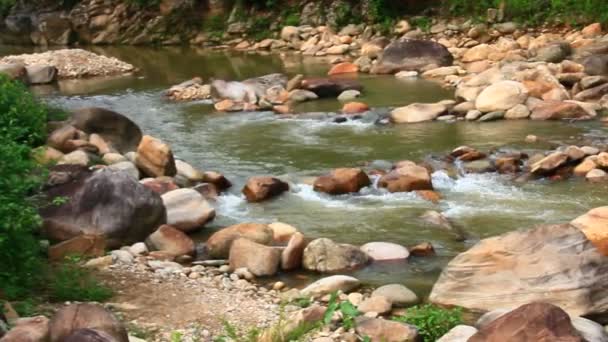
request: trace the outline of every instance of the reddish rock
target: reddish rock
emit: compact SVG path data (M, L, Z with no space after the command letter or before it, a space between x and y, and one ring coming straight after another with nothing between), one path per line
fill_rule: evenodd
M171 177L177 175L177 170L172 152L169 146L160 140L150 136L146 135L142 139L137 149L137 155L135 161L135 163L140 170L145 174L152 177L169 176Z
M365 173L365 172L358 168L341 168L330 171L331 173L317 178L314 183L314 191L322 192L334 195L359 192L364 187L368 186L372 183L369 178Z
M560 308L554 305L546 303L530 303L522 306L500 317L480 330L467 341L472 342L503 342L507 341L530 342L582 342L584 341L573 326L568 314Z
M166 193L179 188L175 183L172 178L168 177L159 177L157 178L147 178L140 181L144 186L158 194L162 195Z
M188 255L193 255L195 251L195 245L192 239L187 235L181 231L169 225L163 225L146 239L146 244L151 247L152 250L162 251L175 256Z
M297 269L301 267L302 261L303 252L306 247L306 242L303 234L298 232L293 234L286 247L283 251L281 257L281 269L286 270L292 270Z
M66 241L50 246L48 251L49 259L53 261L58 261L63 260L66 256L75 255L87 257L99 257L104 255L106 247L106 239L101 235L80 235Z
M385 188L390 192L407 192L417 190L433 190L430 173L426 168L416 165L407 165L393 170L379 179L378 186L384 188Z
M360 102L350 102L343 105L342 112L345 114L357 114L365 112L369 110L370 109L368 105L364 103Z
M530 117L533 120L551 120L572 119L587 118L588 116L587 112L579 105L573 102L553 101L544 101L535 106L532 110L532 113Z
M357 65L350 62L343 62L333 66L328 73L329 76L333 75L349 73L357 73L359 69Z
M245 196L248 202L259 202L267 200L280 195L289 190L289 185L277 178L260 176L256 177L251 177L243 189L242 192Z
M442 198L441 194L439 192L432 190L418 190L416 191L415 191L417 195L423 199L431 202L435 204L439 203Z

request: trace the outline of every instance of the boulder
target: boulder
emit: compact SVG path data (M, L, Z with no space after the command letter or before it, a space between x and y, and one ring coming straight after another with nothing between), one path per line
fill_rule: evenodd
M347 114L358 114L363 113L370 110L370 108L367 104L360 102L349 102L344 104L342 109L342 113Z
M430 295L430 301L439 305L458 306L477 312L483 312L501 308L510 308L536 301L541 301L559 306L571 315L585 315L605 313L608 309L607 290L605 284L608 279L608 257L602 255L580 230L570 225L547 225L528 230L511 232L495 237L484 239L467 251L460 254L447 265L434 286ZM591 294L594 299L589 300Z
M137 150L137 153L135 163L140 170L146 175L152 177L169 176L171 177L177 174L176 164L170 147L159 139L147 135L142 138Z
M370 185L371 183L370 179L364 171L358 168L340 168L332 170L329 174L317 178L314 183L314 190L318 192L322 192L334 195L336 195L359 192L362 188Z
M92 329L106 333L110 336L117 342L129 342L126 328L110 312L99 305L84 303L82 304L74 304L68 305L62 308L54 315L49 324L50 330L50 342L61 342L77 330L82 329Z
M101 235L80 235L70 239L56 244L49 247L48 252L49 260L54 261L62 261L65 257L75 255L86 257L100 257L104 255L106 247L106 243L105 238Z
M296 269L301 267L303 254L304 250L306 247L306 241L302 233L296 232L291 237L286 247L282 252L281 259L281 269L288 271Z
M521 83L513 81L501 81L491 85L483 90L476 98L475 103L477 110L485 113L499 111L506 111L516 106L525 102L528 97L528 93L525 87Z
M157 178L149 178L143 179L139 182L149 189L158 194L161 195L174 190L179 189L179 188L175 183L172 178L168 177L161 177Z
M371 257L375 261L400 260L404 260L408 258L409 254L408 249L400 245L394 243L382 242L370 242L361 246L361 250Z
M289 42L293 41L297 41L300 39L299 34L299 28L294 26L284 26L281 30L280 36L282 40Z
M0 63L0 74L6 75L9 79L13 80L17 80L27 84L28 78L27 71L24 65L19 63Z
M170 191L162 195L161 197L167 213L167 224L168 224L184 232L190 232L199 229L215 217L215 209L212 208L200 193L192 189L184 188Z
M354 277L343 275L335 275L323 278L322 278L314 282L306 287L300 291L302 295L308 296L319 297L339 291L346 293L360 286L360 281Z
M105 332L93 329L80 329L76 330L61 342L118 342L115 338ZM129 342L132 340L129 337Z
M114 171L123 172L129 175L135 180L139 181L140 177L140 173L138 169L135 165L135 164L129 161L125 161L121 162L115 163L114 164L107 166L107 168Z
M458 325L450 330L448 333L439 338L436 342L467 342L471 336L473 336L478 330L473 327L465 325Z
M37 316L35 317L18 319L14 324L14 327L10 330L4 336L0 336L0 341L5 342L47 342L49 339L49 319L43 316Z
M359 267L365 265L369 260L369 256L355 246L347 244L338 244L327 238L322 238L311 241L304 250L302 264L305 269L324 273L327 272L334 272Z
M102 108L92 107L76 110L71 113L70 124L76 128L83 131L88 134L98 134L113 148L122 154L124 154L130 151L135 151L138 147L142 138L142 133L140 128L132 121L124 115Z
M500 317L480 330L468 340L471 342L494 342L511 341L534 342L550 342L554 341L575 342L583 342L584 340L578 333L574 327L567 313L555 305L538 302L524 305Z
M142 241L159 226L166 222L166 211L160 196L139 183L126 173L104 169L93 172L83 167L63 165L54 167L49 178L49 184L44 192L46 198L66 197L67 201L60 205L50 205L40 209L40 214L43 220L43 231L48 238L55 241L64 241L83 234L102 235L106 238L108 248L113 248Z
M281 259L281 250L277 248L269 247L249 240L245 238L237 238L232 244L229 254L229 264L231 269L235 270L239 268L245 268L250 271L253 275L258 277L265 276L271 276L277 273Z
M584 118L588 116L587 112L579 105L573 102L555 101L544 101L533 107L531 116L529 117L533 120L552 120L573 119Z
M189 184L194 184L202 182L204 178L204 173L191 165L181 160L175 160L176 172L176 176L183 179Z
M361 92L357 90L346 90L340 94L337 98L340 101L350 101L356 99L356 98L361 96Z
M204 172L204 175L203 182L210 183L216 186L219 191L223 191L231 187L232 183L222 174L218 172L210 171L206 171L208 172Z
M608 256L608 207L599 207L589 211L585 214L577 218L570 223L577 228L589 239L602 255Z
M363 316L356 318L356 331L359 335L368 337L372 341L395 342L411 342L418 341L418 332L415 326L404 323L378 318L371 318Z
M374 313L382 315L391 311L392 307L392 303L386 298L382 296L373 296L364 300L358 305L357 304L357 309L363 313Z
M433 190L430 172L426 168L413 164L409 165L405 165L395 169L380 178L378 182L378 187L385 188L390 192L407 192L417 190Z
M420 103L415 103L392 110L390 114L390 120L394 123L415 123L434 120L441 114L447 111L447 107L443 104L439 103L430 104Z
M373 66L371 72L378 74L392 74L406 70L420 70L430 65L435 65L436 67L452 65L454 59L452 55L444 45L428 40L421 40L401 38L391 43L385 48L376 65Z
M276 197L289 190L289 185L278 178L271 177L258 176L249 178L242 191L248 202L261 202Z
M359 69L357 65L350 62L343 62L335 65L329 70L328 74L329 76L341 74L354 73L358 73Z
M232 103L251 103L253 104L258 102L258 98L264 95L266 91L261 92L259 97L253 85L247 84L245 82L214 80L211 84L211 96L215 102L229 101ZM215 108L220 111L229 111L227 106L223 106L224 110Z
M361 91L362 87L356 80L332 78L310 78L302 80L300 87L302 89L310 91L316 94L319 98L328 97L336 97L346 90L356 90Z
M182 231L169 225L162 225L146 239L146 243L150 248L152 250L158 250L175 256L188 255L193 255L195 252L195 245L193 240Z
M419 303L419 299L417 295L412 291L403 285L399 284L388 284L378 288L372 292L372 297L381 296L385 298L391 302L393 306L405 307L412 306Z
M280 222L275 222L268 225L273 231L273 242L283 243L288 242L294 234L298 232L298 230L296 227Z
M577 176L583 177L585 176L591 171L597 168L598 166L596 161L597 157L595 156L590 156L586 158L581 162L581 163L574 168L573 173Z
M540 160L530 166L530 171L534 174L539 174L539 175L551 173L561 166L565 164L568 160L568 156L564 153L560 152L554 152Z
M608 55L593 55L586 58L583 63L585 69L585 73L589 75L608 75Z
M228 257L231 245L238 238L244 238L260 244L267 245L271 243L273 238L273 230L264 224L254 223L243 223L227 227L218 231L209 237L206 243L209 255L213 258L224 259Z
M56 67L48 65L28 65L26 67L28 82L30 84L36 85L39 84L47 84L55 82L57 79L57 74L58 72Z

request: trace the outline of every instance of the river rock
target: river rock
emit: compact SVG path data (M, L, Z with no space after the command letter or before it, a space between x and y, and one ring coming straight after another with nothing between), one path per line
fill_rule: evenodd
M327 272L334 272L359 267L365 265L369 260L369 256L355 246L347 244L338 244L327 238L312 240L304 250L302 264L305 269L324 273Z
M80 235L49 247L48 252L49 261L62 261L67 256L76 255L86 257L100 257L104 255L106 247L106 243L105 238L101 235Z
M0 63L0 74L6 75L9 79L13 80L17 80L27 84L28 79L27 78L27 71L24 65L20 63Z
M361 95L361 92L357 90L346 90L339 95L337 99L340 101L350 101L355 99Z
M300 267L302 263L303 252L306 246L306 241L303 234L299 232L295 232L291 237L286 247L282 252L281 259L281 269L288 271L296 269Z
M75 139L78 137L78 131L74 126L70 125L64 125L54 130L49 135L46 142L49 146L54 148L64 153L68 153L74 150L67 148L67 141Z
M356 332L360 335L369 337L373 341L398 342L412 342L417 341L418 335L418 331L414 326L404 323L378 318L358 317L356 320Z
M175 161L170 147L159 139L146 135L142 139L137 149L137 154L135 163L144 174L154 177L167 176L175 176L177 172Z
M409 256L409 251L404 247L400 245L394 243L382 242L370 242L361 246L361 250L371 257L375 261L400 260L406 260Z
M167 224L168 224L184 232L190 232L200 228L215 217L215 209L212 208L199 192L192 189L185 188L171 191L166 193L161 196L162 200L167 212Z
M80 329L76 330L63 340L63 342L117 342L117 340L110 335L102 331L86 328L88 329ZM129 342L132 342L130 338L129 337Z
M213 258L222 259L226 259L229 255L230 248L234 240L238 238L244 238L260 244L267 245L271 243L273 238L273 231L267 225L256 223L241 223L236 225L230 226L220 230L209 237L206 243L209 255Z
M281 250L277 248L269 247L249 240L245 238L237 238L232 244L229 254L229 264L231 269L246 268L256 277L267 276L272 276L277 272L281 258Z
M343 62L335 65L329 70L328 74L329 76L341 74L353 73L357 73L359 70L358 66L356 64L349 62Z
M531 165L530 171L535 174L545 174L550 173L554 171L561 166L565 164L568 160L568 156L564 153L558 151L550 154L539 161Z
M236 103L258 103L258 94L253 86L242 82L218 80L214 80L211 84L211 95L216 103L227 100ZM265 91L260 94L260 96L264 96ZM226 105L224 111L229 111ZM223 111L218 109L216 110Z
M525 119L529 117L531 113L527 106L524 105L524 104L520 104L515 106L508 110L507 111L504 116L505 119L513 120L520 119Z
M128 161L127 158L120 154L116 153L107 153L103 155L102 160L106 165L110 165L121 162Z
M88 166L90 162L89 155L85 152L81 150L77 150L64 155L63 155L57 164L60 165L69 165Z
M300 89L295 89L289 92L289 100L295 102L306 102L306 101L318 99L318 97L314 92L306 90Z
M395 169L380 178L378 182L378 187L385 188L390 192L407 192L417 190L433 190L430 172L426 168L413 164L409 165L405 165Z
M370 110L370 108L367 104L360 102L349 102L344 104L342 109L342 113L351 115L354 114L358 114L366 112Z
M55 82L57 79L57 75L58 71L54 66L46 65L26 65L28 83L33 85L42 84L47 84Z
M250 177L242 191L248 202L261 202L276 197L289 190L289 185L278 178L271 177L258 176L256 177Z
M334 195L336 195L359 192L362 188L370 185L371 183L370 179L364 171L358 168L339 168L332 171L328 174L317 178L314 183L314 190L318 192L322 192Z
M441 114L447 111L447 107L443 104L439 103L430 104L422 103L415 103L392 110L390 114L390 118L393 123L415 123L434 120Z
M114 171L121 171L126 173L136 180L139 180L140 176L140 173L137 167L132 162L128 161L123 161L125 162L119 162L108 166L107 168Z
M149 178L143 179L139 182L157 194L162 195L168 192L179 189L179 188L175 183L171 177L159 177L157 178Z
M501 81L491 85L483 90L478 96L475 101L477 110L485 113L499 111L506 111L516 106L516 105L524 103L528 97L528 93L525 87L521 83L513 81Z
M567 225L548 225L528 230L511 232L495 237L484 239L467 251L460 254L448 264L433 287L430 297L431 302L441 305L457 305L473 311L488 311L501 308L510 308L536 301L541 301L559 306L572 315L583 315L605 313L608 308L608 301L602 300L588 301L588 293L598 294L598 298L607 298L602 294L608 290L604 286L608 277L608 257L602 255L578 228Z
M204 178L204 173L191 165L181 160L175 160L176 172L178 177L181 177L186 180L190 183L195 183L202 182Z
M85 303L81 304L73 304L63 307L54 315L49 324L50 330L50 342L62 342L75 331L79 329L94 329L106 333L110 336L117 342L127 342L129 341L126 329L109 311L98 305Z
M565 59L572 53L572 49L569 43L563 42L559 42L557 43L553 43L542 47L535 51L535 60L550 63L559 63Z
M595 183L606 182L608 179L608 173L600 169L593 169L588 172L585 176L586 180L590 182Z
M477 329L473 327L465 325L458 325L453 328L446 334L441 337L435 342L467 342L471 336L477 333Z
M591 171L597 168L598 166L596 162L597 158L596 156L590 156L586 158L581 163L574 168L573 173L577 176L583 177L585 176Z
M273 232L273 242L283 243L288 242L294 234L298 232L298 230L296 227L280 222L275 222L268 225Z
M388 284L380 287L373 291L371 295L373 297L377 296L381 296L387 299L391 302L393 306L406 307L414 305L419 303L419 299L415 293L406 287L400 284Z
M386 298L382 296L373 296L364 300L358 305L357 304L357 309L363 313L374 313L382 315L391 311L392 307L392 303Z
M106 238L108 247L112 248L141 241L166 221L166 212L160 196L145 187L125 173L104 169L93 172L80 167L66 165L54 167L49 178L54 182L44 191L47 198L66 197L68 201L60 205L50 205L39 210L43 221L43 230L49 239L57 241L64 241L82 234L102 235Z
M570 223L581 231L603 255L608 256L608 231L606 228L608 224L608 207L598 207L577 218Z
M135 151L138 147L142 139L142 134L141 130L132 120L121 114L102 108L92 107L72 111L69 123L76 128L88 134L97 134L114 149L122 154L124 154L130 151Z
M355 80L332 78L310 78L302 80L300 87L302 89L310 91L314 93L319 97L336 97L343 92L347 90L356 90L361 91L362 89L361 85Z
M301 290L301 294L306 296L321 297L325 295L330 294L337 291L341 291L346 293L360 286L360 281L354 277L343 275L335 275L323 278L322 278L314 282Z
M452 55L444 45L428 40L421 40L401 38L389 44L384 50L376 65L373 66L371 72L378 74L393 74L405 70L420 70L430 65L435 65L436 67L452 65L454 59Z
M544 101L533 107L531 116L529 117L533 120L551 120L574 119L587 117L588 115L584 109L578 104L573 102L553 101Z
M608 55L593 55L586 58L583 63L585 69L585 73L589 75L608 75Z
M5 342L45 342L49 340L49 319L43 316L38 316L34 317L17 319L14 323L14 327L5 335L0 337L0 341Z
M175 256L188 255L193 255L195 251L195 245L192 239L180 230L168 225L162 225L146 239L146 243L152 250L156 250L168 253Z
M491 323L484 327L469 339L470 342L489 342L511 340L515 340L524 342L528 341L551 342L549 341L582 342L583 340L574 327L567 313L558 307L554 305L546 303L530 303L522 306L502 316Z

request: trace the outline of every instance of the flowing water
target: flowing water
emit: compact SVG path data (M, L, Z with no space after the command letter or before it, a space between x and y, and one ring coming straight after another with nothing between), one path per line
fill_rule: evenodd
M496 148L532 148L523 142L526 135L535 134L550 143L533 145L536 149L548 148L549 144L575 141L581 137L604 137L606 131L596 123L572 124L559 122L505 121L490 123L432 123L392 126L380 126L367 119L339 124L331 122L331 113L341 109L340 103L334 99L310 102L295 108L300 112L323 113L295 118L282 118L269 112L226 114L215 113L209 103L171 103L162 99L161 92L170 86L196 76L238 80L275 72L283 72L291 76L300 73L319 76L327 73L327 61L294 55L229 53L179 48L143 48L121 47L92 50L133 63L141 71L135 76L117 78L61 82L58 87L42 87L35 89L51 103L68 108L99 106L112 109L131 117L145 132L169 142L176 156L204 170L222 171L235 185L216 202L218 218L197 237L202 239L215 229L238 222L272 222L277 220L297 226L308 238L328 237L340 242L361 244L372 241L388 241L408 245L429 240L435 247L439 256L414 259L406 263L378 263L352 273L364 281L374 285L396 282L404 283L421 294L427 293L442 267L453 256L469 247L481 238L541 223L555 223L568 221L591 208L605 204L607 189L578 180L556 182L540 181L518 184L504 176L489 174L451 178L444 172L434 172L432 181L444 198L439 204L428 203L411 194L390 194L367 188L359 194L332 197L314 192L307 179L337 167L361 166L373 161L421 160L430 155L443 155L459 145L468 145L483 149ZM427 81L403 81L390 76L360 76L364 88L362 100L381 112L389 107L451 98L451 92ZM247 204L239 192L247 178L254 175L278 175L293 183L292 191L275 200L259 204ZM428 209L440 211L470 235L468 240L459 242L449 233L423 222L419 216ZM1 48L0 55L27 51L27 49ZM290 281L316 275L302 274L285 278Z

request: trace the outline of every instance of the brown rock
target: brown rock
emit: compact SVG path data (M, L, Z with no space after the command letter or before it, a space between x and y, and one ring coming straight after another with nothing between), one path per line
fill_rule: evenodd
M343 105L342 112L345 114L357 114L365 112L369 110L370 109L368 105L364 103L360 102L350 102Z
M598 207L577 218L571 222L572 225L582 231L583 233L603 255L608 256L608 207Z
M241 223L220 230L212 235L207 241L207 247L209 254L212 258L227 258L229 255L230 248L234 240L238 238L245 238L254 242L266 245L272 241L273 237L273 232L267 225L256 223Z
M168 177L159 177L157 178L150 178L144 179L140 181L145 187L160 195L162 195L168 192L175 190L179 188L175 183L172 178Z
M602 27L600 23L594 23L584 27L581 31L583 37L588 38L593 38L602 34Z
M608 168L608 152L602 152L598 154L596 159L595 160L596 164L601 168Z
M415 193L420 197L425 200L429 201L435 204L439 203L442 198L441 194L439 192L432 190L416 190Z
M432 256L436 254L435 250L433 246L430 242L423 242L413 246L409 247L408 249L410 253L411 256L419 257Z
M104 255L106 247L106 243L105 238L101 235L80 235L66 241L50 246L48 251L49 259L53 261L58 261L62 260L67 256L75 255L87 257L99 257Z
M94 133L89 136L89 140L90 144L94 145L98 150L100 155L104 156L107 152L108 153L112 152L112 148L110 146L99 134Z
M241 103L237 103L229 99L225 99L214 104L214 107L217 111L222 112L236 112L244 110L244 105Z
M50 342L62 342L75 331L81 329L92 329L104 332L108 334L118 342L128 342L127 330L109 311L98 305L82 303L84 304L71 304L60 309L52 318L50 324Z
M242 192L245 196L248 202L261 202L280 195L289 190L289 185L277 178L258 176L256 177L251 177L243 189Z
M348 73L357 73L358 71L358 66L355 64L348 62L343 62L333 66L328 73L329 76Z
M159 250L176 256L187 255L193 255L195 251L195 245L192 239L187 235L181 231L169 225L162 225L146 239L146 244L153 250Z
M426 168L416 165L407 165L393 170L379 179L378 186L384 188L385 188L390 192L407 192L417 190L433 190L430 173Z
M585 118L589 116L582 107L577 104L572 102L554 101L544 101L535 106L532 110L532 113L530 117L533 120L551 120L572 119Z
M5 335L0 340L3 342L47 342L49 338L49 319L43 316L38 316L36 317L19 319L15 322L15 326Z
M349 244L338 244L327 238L321 238L310 242L304 251L302 263L305 269L321 272L333 272L350 269L364 265L369 261L369 257L357 247Z
M245 238L237 238L232 244L229 255L229 263L232 270L240 268L246 268L254 275L258 277L265 276L271 276L277 273L281 258L281 253L280 249L266 246L249 240Z
M538 302L524 305L500 317L480 330L467 341L472 342L502 342L506 341L535 342L581 342L585 341L579 335L572 323L568 314L558 307L547 303L542 303Z
M292 108L288 105L276 105L272 107L272 109L273 111L278 114L288 114L292 113Z
M463 154L458 157L458 159L465 162L478 160L486 158L488 156L484 153L476 150L474 150Z
M142 139L137 149L137 155L135 161L135 163L140 170L145 174L152 177L169 176L175 176L177 171L173 154L169 146L156 138L146 135Z
M360 84L355 80L332 78L311 78L302 80L300 87L302 89L311 91L319 97L336 97L346 90L361 90L362 88Z
M302 262L303 252L306 247L306 242L303 234L297 232L292 235L288 243L286 248L282 251L281 260L281 269L288 271L288 270L292 270L297 269L301 266Z
M561 166L566 163L568 159L567 155L561 152L554 152L537 162L531 165L531 172L535 174L545 174L550 173L554 171Z
M594 169L596 169L598 166L596 162L597 158L597 156L590 156L586 158L585 158L580 164L575 167L573 172L576 176L583 177L587 175L587 173Z
M218 172L210 171L208 171L203 173L203 182L210 183L214 184L218 189L220 192L225 190L231 187L232 183L222 174Z
M205 199L210 200L216 200L219 195L220 195L219 191L215 185L211 183L202 183L193 187L192 189L195 190L201 194Z
M78 135L76 128L70 125L65 125L55 130L48 136L47 141L47 145L56 149L62 152L67 153L71 152L75 149L67 149L65 145L68 140L76 139Z
M497 158L494 162L495 167L498 172L502 174L511 174L516 173L520 171L520 159L516 157L506 156Z
M392 308L392 303L386 297L382 296L373 296L365 300L358 305L358 310L364 313L374 312L381 315L389 312Z
M80 109L72 112L71 117L70 124L76 128L90 135L97 134L110 146L122 154L136 150L142 139L142 133L140 128L131 120L125 116L115 112L106 109L93 107Z
M377 318L358 317L356 320L356 330L359 335L369 337L371 341L394 342L412 342L417 341L418 335L417 329L413 326L407 324L394 321Z
M273 231L273 241L279 243L285 243L289 241L294 234L298 232L297 228L288 224L280 222L275 222L268 225Z
M341 168L330 171L332 173L317 178L314 183L314 190L318 192L322 192L334 195L359 192L364 187L368 186L372 183L369 178L365 173L365 172L358 168Z

